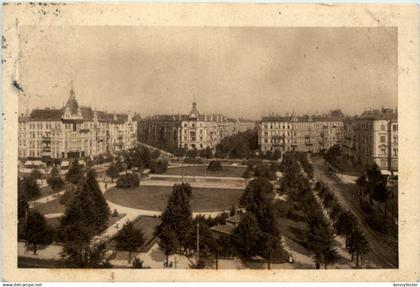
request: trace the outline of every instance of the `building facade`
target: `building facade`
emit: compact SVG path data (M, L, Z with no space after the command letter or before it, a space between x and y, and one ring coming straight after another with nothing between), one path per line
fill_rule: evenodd
M364 166L368 166L374 163L378 165L381 170L398 171L398 119L397 112L390 109L384 109L365 112L360 116L349 119L344 122L344 138L343 153L358 163Z
M30 114L19 117L18 152L19 159L59 159L85 157L92 157L102 154L115 152L136 147L137 135L136 137L137 129L136 122L132 120L131 116L126 114L113 114L101 111L96 111L89 107L83 107L79 106L75 96L75 91L71 89L69 98L65 106L60 109L49 108L32 110Z
M329 148L336 144L341 144L343 128L343 119L325 116L305 116L297 117L293 115L291 116L271 116L263 117L259 126L258 140L262 152L273 152L277 150L283 153L287 151L293 151L318 152Z
M142 119L138 124L138 133L139 141L143 141L151 143L159 143L163 145L174 145L179 148L189 149L194 148L200 150L208 148L214 149L221 139L228 136L251 129L255 127L255 122L243 120L236 120L228 118L222 115L214 114L200 114L197 107L197 103L194 101L189 115L158 115Z

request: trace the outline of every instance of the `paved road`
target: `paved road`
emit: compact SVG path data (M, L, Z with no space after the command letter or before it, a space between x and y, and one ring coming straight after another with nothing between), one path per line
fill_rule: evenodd
M398 251L397 244L391 244L387 241L384 240L385 235L372 230L367 224L363 213L360 208L358 198L356 192L351 189L345 187L336 177L332 176L328 173L328 169L324 159L317 157L311 159L314 167L315 179L321 179L328 184L337 197L338 200L342 206L352 212L357 218L366 237L369 242L371 249L369 256L373 264L380 268L398 268Z

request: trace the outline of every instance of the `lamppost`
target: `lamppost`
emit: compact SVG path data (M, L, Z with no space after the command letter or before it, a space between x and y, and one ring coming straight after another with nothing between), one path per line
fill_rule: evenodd
M200 253L199 244L199 240L200 242L199 235L199 224L200 214L198 214L197 221L197 245L196 249L197 247L196 262L196 266L198 266L199 262L199 251Z

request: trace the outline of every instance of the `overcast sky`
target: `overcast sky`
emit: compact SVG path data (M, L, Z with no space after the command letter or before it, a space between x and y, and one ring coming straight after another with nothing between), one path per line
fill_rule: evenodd
M109 27L99 26L57 27L23 27L20 35L21 59L19 63L19 83L24 90L20 103L20 112L28 108L51 106L61 107L69 95L70 83L72 79L79 104L103 110L122 112L133 111L143 116L166 113L188 113L195 95L200 113L220 113L234 117L258 118L269 113L283 114L295 110L297 114L326 112L337 107L350 114L359 113L368 108L397 107L397 30L393 28L307 28L163 27Z

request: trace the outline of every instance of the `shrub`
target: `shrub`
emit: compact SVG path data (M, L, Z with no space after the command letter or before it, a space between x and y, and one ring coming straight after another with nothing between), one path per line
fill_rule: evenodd
M74 196L74 192L73 191L69 189L70 190L66 190L63 195L60 196L59 199L60 204L64 205L68 205L66 204L70 203Z
M150 168L152 173L165 173L167 170L168 165L168 161L166 159L160 158L156 158L158 159L154 159L151 161L151 165Z
M145 266L144 267L144 262L138 258L135 258L132 262L132 267L136 269L148 269L151 267Z
M208 166L207 169L209 171L219 171L223 170L223 168L221 162L217 161L211 161Z
M119 215L118 211L115 209L114 210L112 214L112 217L118 217Z
M117 181L116 186L120 188L127 188L138 187L140 182L140 180L137 174L123 174L125 175L121 175L119 179Z

